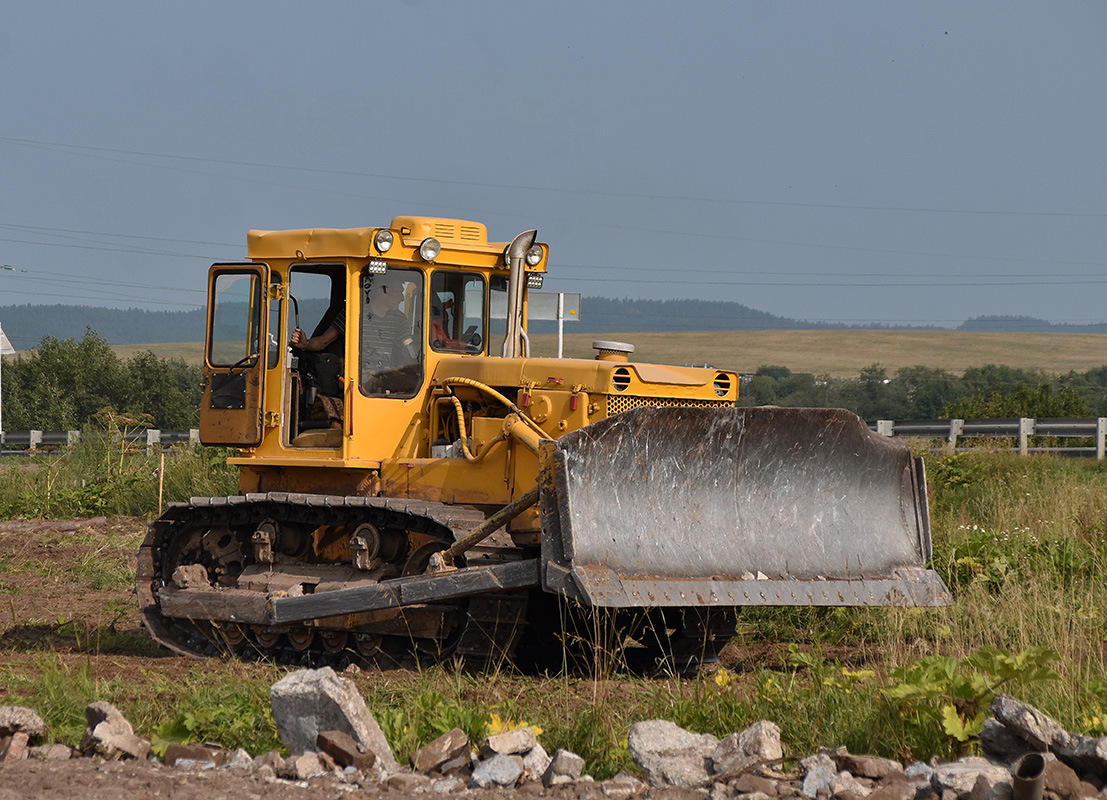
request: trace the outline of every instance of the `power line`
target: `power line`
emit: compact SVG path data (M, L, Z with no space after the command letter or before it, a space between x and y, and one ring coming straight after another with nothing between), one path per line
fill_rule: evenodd
M564 189L520 184L507 184L417 177L401 175L308 167L260 162L177 155L173 154L82 145L68 143L0 136L0 141L15 145L131 156L264 169L276 169L313 174L348 176L478 188L502 189L559 194L706 203L724 205L741 205L891 212L1004 216L1031 216L1077 218L1107 218L1107 213L1096 212L1035 211L901 206L820 203L791 201L754 200L738 198L717 198L701 196L595 190Z

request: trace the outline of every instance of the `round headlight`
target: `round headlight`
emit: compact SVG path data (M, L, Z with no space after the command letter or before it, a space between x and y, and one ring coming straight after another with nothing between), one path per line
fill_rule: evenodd
M539 264L543 257L543 250L541 245L535 244L528 250L525 259L528 266L535 266Z
M428 237L421 244L419 248L419 253L422 259L429 262L437 258L441 251L441 246L438 240L432 237Z
M379 230L375 236L374 241L375 246L380 253L385 253L392 247L394 240L392 232L388 230Z

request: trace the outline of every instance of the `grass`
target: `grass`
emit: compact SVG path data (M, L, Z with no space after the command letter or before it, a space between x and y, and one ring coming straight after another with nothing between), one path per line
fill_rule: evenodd
M632 766L625 739L633 721L663 717L694 731L724 736L763 718L781 725L787 754L803 756L822 746L846 745L851 751L904 759L955 755L974 748L972 733L994 690L1007 691L1053 716L1065 729L1097 736L1107 735L1107 691L1104 632L1107 621L1107 465L1086 461L977 452L928 457L936 567L951 589L956 602L949 608L745 608L727 663L693 678L628 676L613 666L588 675L520 676L507 669L475 676L439 668L362 674L353 676L400 759L454 726L478 741L497 720L538 726L547 751L563 746L585 757L589 772L601 777ZM284 672L264 664L201 661L169 676L160 674L157 659L123 673L110 661L38 651L32 668L0 669L0 704L28 704L45 715L55 736L74 744L83 730L83 705L94 698L116 702L142 735L171 740L216 741L256 753L279 746L268 710L268 687ZM111 568L79 578L115 587L122 578ZM208 468L194 462L188 469L201 476ZM138 454L137 474L150 465ZM186 452L182 464L203 458Z
M160 455L165 455L161 500L163 504L188 500L191 496L236 494L238 490L238 471L225 464L228 450L184 445L146 452L144 448L129 446L110 431L86 431L75 448L23 458L7 458L0 462L0 518L63 518L117 514L151 518L158 515Z

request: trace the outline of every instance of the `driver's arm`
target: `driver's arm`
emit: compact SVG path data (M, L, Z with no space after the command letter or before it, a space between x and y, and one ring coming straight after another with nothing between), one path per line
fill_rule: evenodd
M323 350L338 338L339 332L335 326L330 326L322 333L316 337L308 338L302 329L296 328L293 332L290 343L293 348L316 352Z

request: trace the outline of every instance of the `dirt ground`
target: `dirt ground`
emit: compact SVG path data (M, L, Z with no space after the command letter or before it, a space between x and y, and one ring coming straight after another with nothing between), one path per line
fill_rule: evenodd
M29 681L56 664L67 674L87 674L90 679L129 687L131 693L158 693L158 687L201 681L213 662L174 655L154 644L141 628L132 587L136 553L146 530L141 519L113 517L88 520L46 521L0 521L0 705L14 705L20 681ZM142 798L269 799L336 797L402 797L405 792L376 785L360 786L329 778L298 784L243 770L187 770L149 762L107 762L92 757L53 762L32 759L0 764L0 800L11 798ZM577 798L582 790L568 786L544 791L539 785L516 788L512 797ZM502 791L464 790L463 795L479 800L504 797ZM724 654L735 664L767 654L732 651ZM651 795L679 800L687 794L673 790ZM268 669L260 665L243 665L243 669Z

